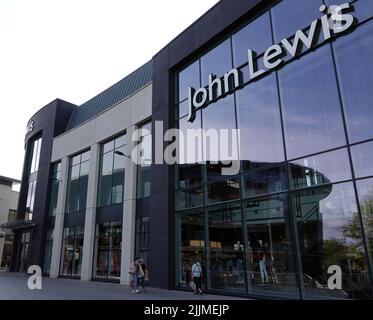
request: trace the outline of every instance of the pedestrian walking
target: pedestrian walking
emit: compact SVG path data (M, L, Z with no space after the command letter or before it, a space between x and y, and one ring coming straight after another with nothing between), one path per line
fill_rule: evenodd
M135 261L130 264L128 272L129 273L130 281L130 287L134 290L131 292L135 292L137 288L137 284L136 267L136 263Z
M192 276L194 284L194 294L198 294L202 295L201 282L202 274L202 270L201 265L198 260L196 257L195 262L192 267Z
M148 275L148 269L143 259L141 257L139 260L139 264L141 269L140 272L142 271L142 274L140 278L139 276L139 284L140 282L143 290L144 291L146 291L145 287L146 281L148 281L149 280Z
M140 292L139 288L138 290L139 278L140 280L143 276L144 278L144 273L141 266L139 257L138 259L137 257L134 263L135 268L134 277L134 287L133 292L136 293Z

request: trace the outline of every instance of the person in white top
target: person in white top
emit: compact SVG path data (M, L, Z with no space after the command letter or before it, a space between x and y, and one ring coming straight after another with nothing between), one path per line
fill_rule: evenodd
M196 257L195 262L192 267L192 276L195 286L194 290L194 294L198 294L202 295L201 282L202 273L202 269L200 264L197 258Z

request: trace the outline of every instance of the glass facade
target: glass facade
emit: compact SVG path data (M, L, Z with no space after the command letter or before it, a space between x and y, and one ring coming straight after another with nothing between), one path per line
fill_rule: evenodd
M135 256L144 259L144 260L146 264L148 263L149 241L149 217L145 216L146 217L137 217L136 220L135 241Z
M58 196L58 194L61 182L61 162L58 162L52 166L51 183L51 193L50 197L49 214L50 217L56 215Z
M50 272L53 245L54 233L54 222L55 224L54 217L56 216L57 210L58 195L60 187L61 181L62 183L61 176L61 162L53 164L51 169L50 184L51 182L50 192L49 207L48 226L46 235L45 240L44 248L43 269L42 268L43 273L48 275Z
M137 190L136 213L135 236L135 257L143 258L147 266L149 263L149 230L150 224L149 211L149 207L151 191L151 176L152 154L152 123L150 120L138 126L139 132L140 132L139 141L137 146L139 154L138 155L139 162L137 166Z
M43 274L49 274L50 272L51 263L52 257L53 241L54 235L54 226L49 228L48 228L46 237L44 251L43 268L42 270Z
M95 261L93 277L97 279L112 280L120 280L122 240L122 221L117 221L115 222L109 222L96 225L96 233L94 263Z
M39 165L41 148L42 140L43 139L39 138L32 143L32 155L31 160L29 173L32 174L38 171Z
M24 232L20 234L20 238L19 243L17 249L16 270L19 272L26 272L28 267L27 262L28 255L30 242L30 232Z
M10 266L11 264L12 252L14 241L14 236L13 232L9 231L5 231L5 234L3 234L4 238L3 252L2 254L0 267ZM8 223L15 222L17 219L17 211L13 209L9 209L7 220Z
M37 177L39 166L41 147L42 141L42 137L32 142L31 147L30 164L28 184L27 199L26 201L25 220L32 220L32 217L34 209L35 196L37 183Z
M146 122L148 123L143 124L137 129L141 130L138 148L139 152L139 163L137 167L137 198L142 198L149 197L151 188L150 176L150 172L152 160L152 139L151 122Z
M86 206L88 183L90 151L85 152L70 158L69 175L67 194L66 209L66 213L70 214L76 212L85 211Z
M72 227L64 228L63 232L62 245L62 254L60 274L61 276L74 277L79 277L81 274L82 261L83 249L84 231L84 227L78 226Z
M120 203L123 201L125 171L125 164L126 158L125 154L126 136L122 135L110 141L105 143L101 146L100 163L99 189L98 200L98 206L100 207L112 205Z
M330 0L285 0L277 2L265 12L237 30L178 73L178 85L175 104L175 126L184 133L188 128L215 129L239 129L240 171L229 176L222 174L224 157L213 158L208 150L210 141L196 137L201 143L180 145L180 160L175 169L176 287L192 287L191 268L195 258L199 258L204 269L203 285L210 290L257 295L316 299L335 298L373 298L372 277L372 210L369 202L373 191L373 148L372 113L369 108L373 105L372 84L373 30L371 1L363 0L352 1L352 13L356 18L354 30L325 43L320 36L314 50L304 50L298 59L286 58L282 67L267 73L254 81L248 81L247 49L255 50L260 57L270 45L292 37L298 29L306 30L313 20L321 17L319 7L323 4L341 4ZM208 88L209 73L221 77L235 67L239 68L243 76L243 86L198 110L194 122L187 121L188 105L187 86ZM341 271L342 287L332 291L328 285L333 265Z

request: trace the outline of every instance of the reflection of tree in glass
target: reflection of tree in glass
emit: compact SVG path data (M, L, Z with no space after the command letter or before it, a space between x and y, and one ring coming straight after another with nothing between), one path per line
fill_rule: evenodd
M348 223L343 227L343 233L346 239L335 239L325 240L324 243L325 257L326 255L325 265L328 266L335 264L341 266L342 270L349 273L362 271L365 270L364 242L360 220L358 213L354 213L350 219L348 219ZM360 206L363 218L364 228L368 234L373 230L373 195L363 201Z
M373 230L373 194L368 197L364 200L360 202L360 206L364 228L367 238L369 238ZM364 245L363 242L363 237L359 217L356 213L351 219L349 224L345 226L344 231L345 236L353 239L357 242L359 247L363 250Z
M324 241L325 259L325 267L328 267L332 265L337 265L341 267L343 272L349 274L353 272L359 272L363 270L365 265L364 258L364 253L363 248L357 244L348 244L342 239L332 239Z

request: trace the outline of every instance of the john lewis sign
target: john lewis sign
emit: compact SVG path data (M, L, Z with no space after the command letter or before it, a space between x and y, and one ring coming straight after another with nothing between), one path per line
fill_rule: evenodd
M26 131L26 135L34 130L34 121L32 120L27 124Z
M310 49L316 45L318 38L318 30L321 28L324 41L329 40L350 29L354 23L354 16L345 12L351 8L349 3L345 3L338 6L332 6L328 7L323 4L318 10L324 14L321 18L314 20L309 27L308 35L301 30L296 31L292 42L287 39L283 39L280 43L269 47L261 58L264 68L257 68L258 62L257 53L249 49L248 54L249 77L251 81L281 66L284 62L283 57L289 55L292 57L296 57L301 53L303 46ZM224 74L223 78L218 78L213 74L209 74L208 85L197 90L188 86L188 121L193 122L195 118L195 112L199 109L204 107L208 104L234 91L242 84L239 70L235 68Z

